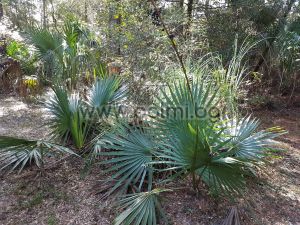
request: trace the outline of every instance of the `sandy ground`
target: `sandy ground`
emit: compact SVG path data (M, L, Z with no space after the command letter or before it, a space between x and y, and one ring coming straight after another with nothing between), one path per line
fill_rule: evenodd
M191 190L185 181L174 183L174 187L188 187L186 188L163 196L163 204L170 222L177 225L200 225L219 224L226 216L231 206L238 205L242 225L300 225L300 111L300 107L291 110L271 111L258 111L253 113L263 120L262 126L267 127L277 125L282 126L290 132L279 139L281 146L288 151L280 153L276 158L270 159L266 169L258 172L259 178L248 182L247 197L240 199L235 203L222 199L215 199L208 196L204 189L202 195L198 196ZM101 195L95 193L100 187L99 181L105 179L101 174L101 168L94 167L88 175L83 175L84 164L81 159L71 158L48 170L46 176L41 179L36 177L36 171L32 168L28 168L21 174L0 174L0 225L29 225L33 224L44 225L71 225L75 224L82 225L110 225L116 213L110 201L101 199ZM46 137L48 130L45 124L48 117L47 112L39 105L33 104L27 105L15 97L0 96L0 135L10 135L37 139Z

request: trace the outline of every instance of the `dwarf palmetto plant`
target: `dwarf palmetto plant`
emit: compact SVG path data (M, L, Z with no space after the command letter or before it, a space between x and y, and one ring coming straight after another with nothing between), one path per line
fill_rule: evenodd
M74 94L70 95L66 89L62 87L54 87L54 96L46 103L46 107L52 115L52 117L49 122L50 127L52 131L52 137L61 139L65 143L71 140L75 147L79 149L83 148L87 141L88 136L92 135L93 128L103 120L112 115L113 110L116 104L117 104L125 98L126 94L126 89L122 87L120 79L113 77L109 77L105 79L98 79L91 88L89 93L87 102L81 99L78 94ZM90 141L93 137L89 137Z
M4 170L8 170L12 171L18 169L20 173L26 165L31 164L35 164L38 168L43 168L45 159L45 156L58 154L64 153L77 155L73 151L65 147L47 141L37 140L30 140L5 136L0 136L0 171Z
M167 89L162 91L161 97L156 102L161 107L159 112L155 113L150 123L152 127L134 130L123 128L110 135L102 141L106 149L112 149L100 154L113 157L104 163L111 165L108 171L115 180L115 184L109 193L113 192L122 187L122 191L131 187L130 191L141 192L144 183L151 186L160 186L153 175L153 171L172 171L171 175L166 178L166 182L180 176L191 176L194 189L198 191L199 183L204 182L214 194L235 196L242 193L245 185L245 178L248 168L252 168L262 162L264 156L268 153L269 147L273 144L272 139L281 133L274 130L256 131L259 125L258 121L249 117L224 119L220 118L213 118L209 113L210 109L217 107L220 98L219 91L213 83L203 80L194 82L190 90L184 83L170 85ZM126 207L128 212L137 208L137 202L133 202ZM140 208L146 207L141 202L139 211L135 210L135 216L146 213ZM128 214L124 214L124 225L133 220ZM135 219L135 224L142 224L139 219Z
M121 87L121 80L113 77L106 78L108 79L97 80L91 90L89 97L89 101L85 102L76 94L69 95L67 89L60 87L54 87L54 96L46 103L46 107L51 112L52 116L49 122L52 138L57 138L61 140L65 143L69 141L78 149L82 149L85 145L92 126L98 126L98 122L108 116L113 115L110 113L103 113L104 110L111 105L112 108L126 96L126 90ZM45 156L50 154L59 152L64 153L75 154L74 152L65 147L47 141L39 140L29 140L10 137L0 136L0 170L9 169L13 170L18 168L21 171L27 164L34 163L39 167L43 166ZM109 108L107 112L114 111Z
M170 86L168 92L163 91L164 98L160 99L160 105L165 105L165 110L160 110L165 113L155 119L155 123L156 129L164 132L160 135L163 139L158 155L159 161L178 173L187 174L191 174L194 188L197 189L198 184L202 179L214 192L229 194L241 192L244 185L244 168L249 167L262 158L266 152L267 146L271 145L270 140L278 135L268 131L255 132L259 124L256 120L248 118L236 119L237 118L221 120L212 118L213 115L209 115L210 110L218 107L218 90L213 87L212 83L206 84L195 82L190 94L185 85L176 85ZM167 108L178 109L184 108L183 112L188 112L188 114L179 116L173 113L167 113ZM198 108L203 112L200 115Z

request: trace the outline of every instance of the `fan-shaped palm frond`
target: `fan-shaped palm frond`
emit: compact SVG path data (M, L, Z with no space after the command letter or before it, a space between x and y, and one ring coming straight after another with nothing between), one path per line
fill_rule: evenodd
M204 125L199 121L193 123L193 127L189 122L177 129L173 129L171 135L166 139L159 155L161 162L165 164L170 168L178 173L190 173L193 177L193 184L195 189L197 189L197 183L200 181L195 178L196 174L216 192L221 193L239 192L243 186L244 182L241 167L243 166L243 162L230 157L224 157L220 158L219 156L230 140L223 140L222 137L224 136L223 129L219 129L211 125Z
M217 109L217 104L219 100L218 89L213 87L213 83L209 82L208 83L197 80L193 84L191 92L187 89L185 84L181 82L170 86L165 90L161 90L162 96L158 98L157 105L158 111L153 113L155 115L159 115L155 117L154 124L165 132L172 132L173 128L180 127L184 126L194 121L201 120L203 125L209 123L212 118L211 112L213 109Z
M278 127L272 128L265 130L257 131L260 124L257 119L253 119L252 120L250 116L239 119L234 118L230 120L226 119L226 127L224 131L227 137L231 138L230 142L228 143L227 150L220 155L220 157L233 156L240 159L245 160L259 160L265 156L270 148L276 143L273 139L285 132L282 128Z
M88 101L89 106L95 109L96 109L99 114L100 117L110 115L113 106L118 103L123 99L125 98L126 94L126 87L121 87L121 80L117 78L113 77L107 77L109 78L101 79L97 79L91 90L89 94Z
M120 208L125 208L125 211L118 216L114 221L114 225L122 225L120 224L128 225L132 224L139 225L157 225L157 213L164 215L159 201L158 196L161 192L170 191L165 189L155 189L148 192L143 192L129 195L125 198L120 201Z
M74 143L77 148L82 148L85 142L89 127L89 116L78 95L74 94L69 96L66 90L60 87L54 87L54 91L55 95L46 103L46 108L49 109L53 116L49 123L52 133L53 137L57 137L65 141L67 141L71 137Z
M63 75L65 66L64 63L64 55L63 38L60 34L51 32L49 30L41 28L34 28L29 31L27 37L28 41L33 45L36 51L38 57L44 64L44 68L46 75L59 77Z
M32 163L39 167L41 167L44 162L44 157L46 154L63 153L73 154L76 155L73 151L67 148L50 142L44 141L29 140L4 136L0 136L0 171L8 168L12 171L18 168L20 173L26 165Z
M117 130L115 134L108 135L101 141L102 143L101 148L111 149L111 150L99 153L104 156L113 157L103 162L103 164L109 164L110 168L105 171L108 172L113 172L109 181L117 180L113 188L109 190L108 195L120 188L122 192L126 192L129 185L137 185L136 190L141 190L144 183L145 179L148 179L148 189L152 184L152 167L150 164L156 151L156 146L153 138L150 133L145 134L144 132L138 129L127 127L129 126L122 126Z
M241 194L245 186L244 173L244 166L248 165L236 159L229 157L220 159L211 159L211 161L197 170L196 169L196 174L208 185L212 193L219 195L224 195Z
M34 28L29 31L28 36L29 41L31 42L37 51L38 54L40 58L42 58L46 56L49 52L50 51L54 52L57 57L62 61L63 57L63 40L62 36L56 33L53 33L46 29L40 28Z

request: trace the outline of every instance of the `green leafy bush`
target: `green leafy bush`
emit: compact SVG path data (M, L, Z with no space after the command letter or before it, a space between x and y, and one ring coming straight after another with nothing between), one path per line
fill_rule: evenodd
M30 53L29 49L23 44L14 40L13 40L11 41L10 41L6 48L6 51L7 55L15 59L21 63L22 69L25 74L30 75L34 74L36 70L35 65L36 59L34 55Z

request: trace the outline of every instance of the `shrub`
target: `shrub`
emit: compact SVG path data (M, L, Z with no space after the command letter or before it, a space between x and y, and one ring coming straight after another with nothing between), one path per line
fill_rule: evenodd
M35 65L36 60L35 56L31 53L30 52L28 48L23 44L14 40L10 41L6 48L6 51L7 55L20 62L21 64L22 69L25 74L30 75L34 74L36 70Z

